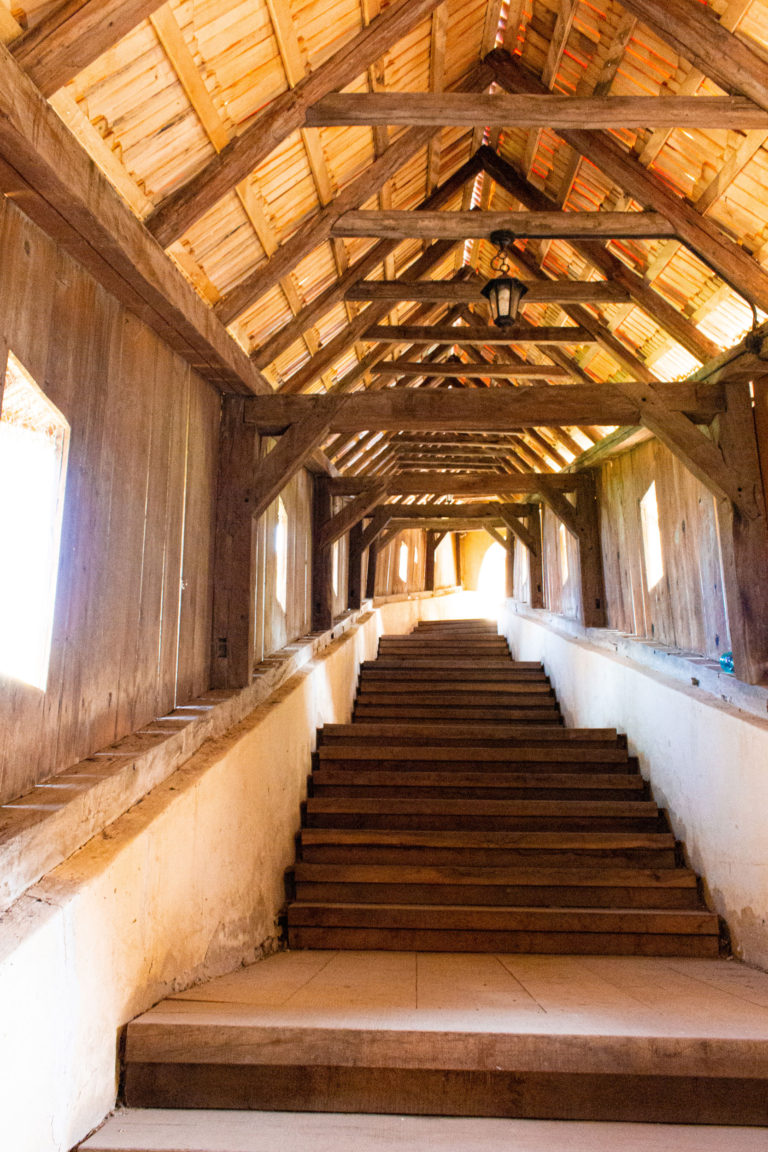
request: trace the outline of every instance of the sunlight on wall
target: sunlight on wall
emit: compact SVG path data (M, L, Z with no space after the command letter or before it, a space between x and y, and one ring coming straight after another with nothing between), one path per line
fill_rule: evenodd
M408 547L406 543L402 542L399 549L398 574L399 579L406 584L408 575Z
M561 522L558 527L558 539L560 564L561 582L564 587L567 583L569 578L569 569L566 528Z
M505 597L506 577L506 551L499 543L494 542L487 550L483 559L478 577L477 588L478 599L486 616L495 618Z
M46 686L51 642L69 430L68 423L11 353L8 358L0 415L0 534L5 558L0 566L0 673L43 690Z
M655 480L653 481L640 501L641 522L643 545L643 554L647 587L649 591L653 589L663 577L664 568Z
M287 585L288 565L287 561L288 543L288 518L283 500L279 496L277 521L275 529L276 583L276 597L281 608L285 612L287 601Z

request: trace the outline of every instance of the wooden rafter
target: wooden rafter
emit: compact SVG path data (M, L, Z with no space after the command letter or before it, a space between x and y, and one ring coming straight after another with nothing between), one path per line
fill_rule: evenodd
M359 284L365 277L394 252L398 241L385 241L376 245L314 300L307 304L297 316L266 342L253 352L252 358L259 368L265 367L290 346L309 327L329 311ZM481 160L473 158L461 165L456 172L420 204L419 208L437 208L451 198L479 169Z
M702 333L684 316L655 291L643 278L628 267L602 244L592 241L571 241L574 249L610 280L626 289L635 303L694 356L704 362L718 354L717 346ZM513 195L531 210L542 210L551 206L546 197L518 174L512 166L488 148L481 150L482 162L487 171ZM566 308L570 318L583 323L583 316L579 313L575 314Z
M211 381L230 391L270 392L269 385L179 271L173 267L130 210L8 52L0 44L0 190L23 206L23 210L91 273L93 277Z
M646 207L664 216L682 241L732 287L760 307L768 310L768 275L755 260L711 221L698 215L689 203L674 193L656 176L644 168L605 133L563 129L562 137L572 147L585 156L626 192ZM487 58L494 68L498 82L509 92L542 92L541 83L517 64L502 50L495 50Z
M426 145L434 129L412 129L390 146L359 176L342 189L332 202L313 216L303 225L273 254L272 258L239 283L218 302L216 310L223 323L228 324L253 304L314 250L334 235L341 235L334 230L340 217L354 210L378 191L382 185ZM471 88L487 86L490 80L489 69L476 65L457 86Z
M166 200L147 221L148 226L160 243L167 246L180 236L215 203L259 165L283 140L303 126L307 108L324 94L347 85L367 67L436 8L442 0L395 0L387 9L318 68L281 96L270 102L242 134L200 172Z
M18 63L44 95L49 96L65 85L160 6L161 0L70 0L53 9L50 15L13 45L13 53Z
M650 27L685 59L689 60L725 90L743 93L762 108L768 109L768 62L746 43L723 26L710 9L690 0L622 0L623 6L638 19Z

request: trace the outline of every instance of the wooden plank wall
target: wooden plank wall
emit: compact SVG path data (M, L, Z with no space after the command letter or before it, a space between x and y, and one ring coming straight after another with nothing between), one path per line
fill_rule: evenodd
M255 642L254 658L257 663L299 637L308 633L311 627L311 542L312 476L302 468L292 479L281 494L287 517L287 589L285 611L279 603L276 594L276 535L279 501L275 500L259 520L256 535Z
M212 533L220 402L219 395L137 320L128 314L8 201L0 200L0 345L5 341L71 424L71 433L51 662L46 693L9 679L0 679L0 802L16 797L38 782L207 689L209 669Z
M437 546L435 553L435 590L444 588L456 586L456 570L454 544L454 537L452 533L447 533Z
M423 590L425 570L425 542L423 530L417 529L409 529L401 532L377 555L377 562L375 592L376 596L399 595ZM400 549L403 542L408 549L408 575L405 581L401 580L399 574Z
M609 627L614 628L715 658L730 647L723 595L722 573L713 497L662 444L653 439L601 466L599 479L602 539ZM662 580L649 592L646 586L640 518L640 500L655 479L664 569Z
M544 563L544 599L547 610L577 620L580 614L580 576L578 544L570 533L561 531L561 523L548 508L544 508L542 519L542 532ZM563 553L567 562L567 567L563 562Z

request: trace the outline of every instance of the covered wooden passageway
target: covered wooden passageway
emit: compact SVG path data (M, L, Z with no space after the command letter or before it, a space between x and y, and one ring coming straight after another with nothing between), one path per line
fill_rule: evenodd
M768 0L0 0L0 1016L0 1115L14 1152L188 1149L198 1152L259 1152L268 1146L389 1146L392 1114L414 1115L403 1139L457 1146L657 1147L676 1147L756 1149L765 1143L768 1021L768 849L762 816L768 796ZM348 1123L276 1116L279 1110L382 1115Z

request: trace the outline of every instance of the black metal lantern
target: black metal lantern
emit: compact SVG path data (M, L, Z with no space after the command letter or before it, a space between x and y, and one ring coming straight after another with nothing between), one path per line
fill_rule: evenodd
M508 252L515 240L514 234L507 230L491 232L490 239L499 250L491 263L491 268L500 274L487 282L481 291L490 303L494 324L502 328L511 326L516 320L520 303L527 290L526 285L509 275L510 267Z

